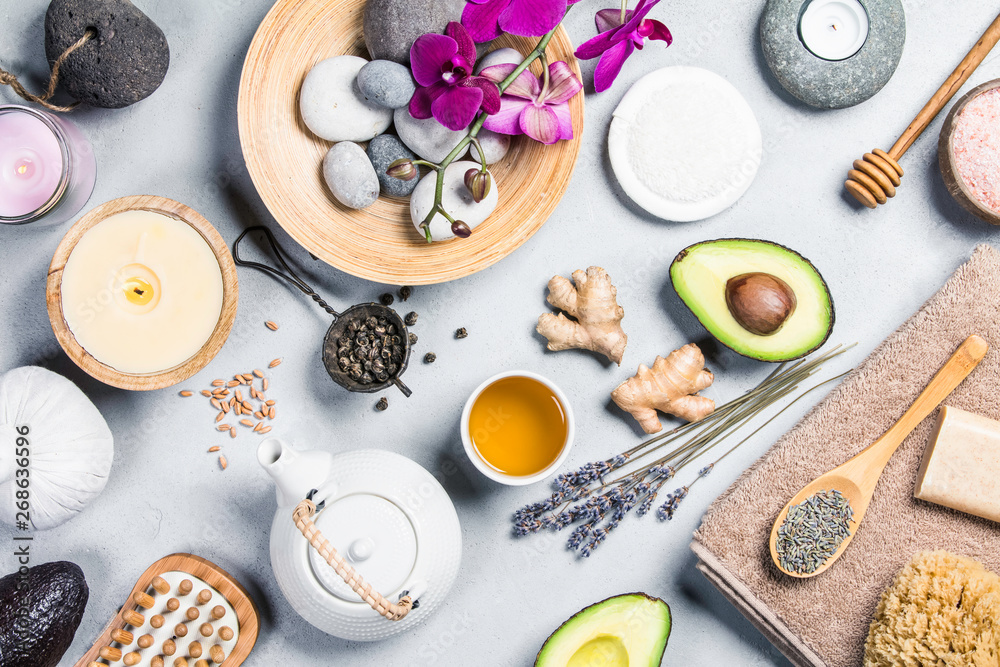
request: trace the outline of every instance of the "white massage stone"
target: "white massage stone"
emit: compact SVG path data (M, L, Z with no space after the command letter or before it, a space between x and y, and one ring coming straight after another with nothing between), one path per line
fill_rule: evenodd
M324 60L316 64L307 75L300 91L300 112L307 127L320 138L333 142L348 141L367 141L384 132L392 121L392 111L365 100L357 85L357 74L368 61L360 57L345 55Z
M498 189L495 177L488 195L482 202L476 203L464 183L465 173L470 169L479 169L478 163L467 161L453 162L446 168L442 200L443 208L456 220L463 221L472 229L487 219L494 211L498 203ZM420 225L433 208L436 184L437 172L433 171L423 177L411 196L410 203L411 218L417 231L423 234ZM440 241L454 238L449 221L438 213L431 221L430 228L433 240Z

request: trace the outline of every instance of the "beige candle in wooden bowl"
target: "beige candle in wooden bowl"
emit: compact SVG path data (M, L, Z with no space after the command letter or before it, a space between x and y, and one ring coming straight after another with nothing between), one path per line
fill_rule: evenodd
M204 217L183 204L159 196L131 196L108 202L90 211L69 230L57 249L49 269L47 299L49 318L59 343L74 362L93 377L109 385L130 390L153 390L175 385L203 369L220 350L233 327L238 301L238 285L235 265L225 241Z
M961 206L974 215L994 225L1000 225L1000 79L995 79L973 89L959 100L949 113L942 127L939 143L939 162L942 175L948 190Z

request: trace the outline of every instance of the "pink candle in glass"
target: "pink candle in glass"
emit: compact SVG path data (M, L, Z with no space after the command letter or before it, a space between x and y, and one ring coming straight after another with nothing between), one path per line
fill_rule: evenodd
M16 218L29 214L45 205L55 194L61 181L64 163L60 144L50 128L42 120L30 115L21 113L0 115L0 217Z
M42 111L22 106L0 106L0 224L21 224L35 222L44 218L46 223L63 222L77 213L87 201L93 189L96 177L96 166L92 148L73 123Z

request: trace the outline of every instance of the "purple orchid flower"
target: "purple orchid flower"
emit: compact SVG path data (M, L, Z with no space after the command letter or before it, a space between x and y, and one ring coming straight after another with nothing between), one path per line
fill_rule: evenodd
M529 70L522 71L501 96L501 107L498 113L488 116L484 124L485 128L498 133L511 135L524 134L544 144L552 144L559 140L573 138L572 120L568 101L584 87L565 62L560 61L549 64L549 79L547 87ZM485 68L480 74L492 81L501 82L513 72L517 66L508 64L501 64Z
M469 0L462 15L462 23L468 28L475 42L487 42L497 38L504 32L522 36L542 36L556 27L565 15L568 5L573 4L579 0Z
M458 22L449 22L445 35L427 33L417 38L411 48L411 66L414 77L419 85L409 104L409 112L414 118L425 119L433 117L450 130L461 131L470 125L481 108L487 115L500 111L500 91L495 83L481 76L472 76L477 56L475 45L467 29Z
M576 57L586 60L600 57L594 77L596 91L601 92L609 88L619 73L626 59L637 49L642 49L646 39L664 41L668 47L672 42L672 36L668 28L661 22L645 18L648 13L661 0L640 0L635 9L626 11L623 23L621 9L606 9L598 11L596 15L596 23L599 34L579 47L575 53Z

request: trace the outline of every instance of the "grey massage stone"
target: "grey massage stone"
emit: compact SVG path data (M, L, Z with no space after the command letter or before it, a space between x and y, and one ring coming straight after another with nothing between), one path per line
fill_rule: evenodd
M362 67L357 76L357 82L360 90L367 101L389 109L395 109L407 106L416 89L409 68L393 61L385 60L376 60L370 62Z
M411 46L418 37L426 33L443 33L449 21L460 21L467 0L368 0L365 5L363 24L364 38L372 60L386 59L405 64L409 63Z
M398 197L408 197L416 187L419 181L419 177L408 181L395 178L387 175L386 170L391 163L399 159L407 158L412 160L416 157L398 138L392 135L383 134L372 139L368 145L367 153L378 178L382 193L389 196Z
M345 206L354 209L362 209L375 203L379 194L379 182L374 169L364 150L356 143L344 141L334 145L323 159L323 176L330 190L336 199Z
M866 9L869 19L869 35L864 47L854 56L842 61L827 61L814 56L799 39L798 22L807 0L768 0L760 25L760 35L764 57L770 69L782 87L799 100L814 107L832 109L850 107L866 101L880 91L893 75L901 57L905 40L905 14L900 0L858 0Z
M91 106L107 108L123 108L146 98L158 88L167 73L170 57L166 37L160 28L146 15L126 0L52 0L45 17L45 49L48 60L52 62L84 35L88 27L94 27L98 34L69 56L59 71L59 82L72 97Z

